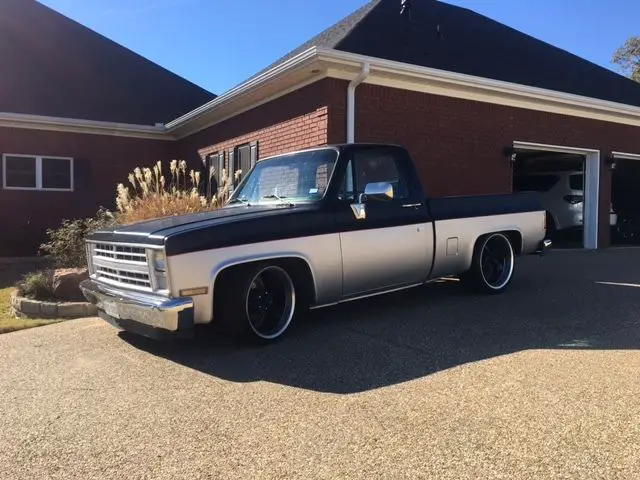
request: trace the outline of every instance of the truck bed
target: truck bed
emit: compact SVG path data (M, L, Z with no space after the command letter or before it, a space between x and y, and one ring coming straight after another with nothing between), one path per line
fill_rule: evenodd
M427 201L430 208L430 212L434 221L488 216L541 211L545 210L541 205L537 192L524 192L522 193L515 193L471 196L461 196L429 197Z

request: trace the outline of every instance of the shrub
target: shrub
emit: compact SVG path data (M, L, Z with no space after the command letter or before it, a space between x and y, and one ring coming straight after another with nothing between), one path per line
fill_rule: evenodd
M88 234L99 229L109 227L113 225L117 222L117 218L109 211L101 207L98 211L95 217L91 218L70 220L68 219L63 220L61 226L55 229L48 229L47 234L49 241L41 245L40 249L51 257L56 267L73 268L80 268L87 267L87 262L85 244L85 239Z
M127 224L145 220L170 216L210 211L220 207L227 201L232 189L232 183L223 169L222 173L221 186L220 192L208 199L202 192L201 173L193 170L187 171L187 166L185 161L172 160L169 165L170 179L168 183L162 171L162 163L158 161L153 168L136 168L128 177L130 188L121 183L117 187L116 203L118 211L118 223ZM213 178L215 171L212 167L209 173L209 182ZM242 172L239 170L236 174L236 180Z
M16 285L19 295L33 299L40 300L48 300L53 299L53 271L49 270L32 272L25 275Z

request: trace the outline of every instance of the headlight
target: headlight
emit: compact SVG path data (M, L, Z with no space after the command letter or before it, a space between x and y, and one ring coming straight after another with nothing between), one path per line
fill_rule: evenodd
M154 269L158 272L162 272L162 273L166 272L166 261L164 252L160 251L156 251L158 252L155 252L153 257L154 265Z

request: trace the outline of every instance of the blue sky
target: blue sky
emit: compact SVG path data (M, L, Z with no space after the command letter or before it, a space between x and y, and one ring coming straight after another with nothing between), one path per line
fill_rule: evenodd
M364 4L366 0L53 0L39 0L52 8L211 91L220 94L244 80L271 62ZM613 53L631 35L640 35L640 1L634 0L449 0L448 3L466 7L608 68L615 69L610 60Z

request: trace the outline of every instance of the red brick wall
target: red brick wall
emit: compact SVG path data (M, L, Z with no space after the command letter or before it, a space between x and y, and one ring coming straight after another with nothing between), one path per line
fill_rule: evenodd
M419 174L429 194L433 196L511 192L512 166L502 153L504 148L512 146L514 141L520 141L599 149L603 158L612 150L640 153L640 128L599 121L490 104L364 84L356 89L356 142L389 142L406 146L416 162ZM330 125L336 125L330 130L329 143L345 141L345 130L337 127L345 124L346 81L332 82ZM601 172L600 223L606 227L600 230L600 243L607 246L609 241L608 217L611 186L611 170L603 165Z
M74 192L62 192L3 190L0 182L0 256L26 256L35 255L40 244L45 238L45 229L57 226L63 218L74 218L92 216L100 205L110 208L115 208L115 193L117 182L127 182L127 174L136 166L149 166L158 161L170 158L173 145L169 142L97 135L76 134L35 130L0 128L0 154L6 153L63 156L74 158L75 180Z
M199 161L200 155L231 149L236 146L253 141L259 141L259 157L263 158L272 155L325 144L327 143L329 96L333 82L329 80L321 80L273 101L255 108L197 133L179 141L178 150L180 157L192 162Z

